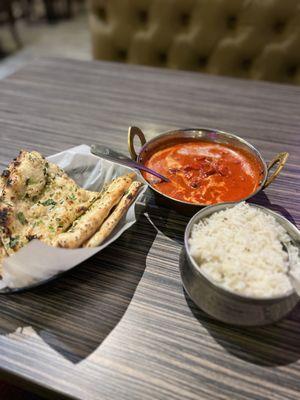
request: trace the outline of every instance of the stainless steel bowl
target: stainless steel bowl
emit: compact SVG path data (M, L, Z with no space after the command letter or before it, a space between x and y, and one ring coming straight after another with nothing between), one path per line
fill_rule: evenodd
M185 245L185 260L180 263L181 277L185 290L194 303L207 313L218 320L234 325L245 326L259 326L273 323L285 317L295 306L299 299L294 289L282 296L266 298L256 298L235 294L214 283L210 278L201 271L201 269L190 254L189 245L189 240L193 226L202 219L208 217L214 213L234 206L238 203L224 203L207 207L198 212L190 221L186 228L184 241ZM290 236L296 246L300 249L300 233L298 229L284 217L276 213L261 206L251 204L251 207L256 207L275 217L276 221L282 225Z
M288 153L284 152L277 154L272 161L267 164L257 149L247 141L231 133L221 131L216 129L204 128L179 129L166 132L159 135L147 141L142 131L136 127L130 127L128 133L128 148L132 159L144 164L149 157L154 153L166 147L180 142L193 140L206 141L224 144L231 144L242 149L247 151L255 156L261 166L263 172L260 184L256 190L248 196L242 199L237 199L240 201L245 200L255 195L256 193L270 185L280 172L284 165L288 157ZM149 183L145 181L153 191L156 199L159 204L175 209L179 212L186 215L192 215L207 204L198 204L177 200L160 192ZM134 140L136 136L140 139L142 146L139 152L135 151ZM276 166L276 168L272 173L271 169Z

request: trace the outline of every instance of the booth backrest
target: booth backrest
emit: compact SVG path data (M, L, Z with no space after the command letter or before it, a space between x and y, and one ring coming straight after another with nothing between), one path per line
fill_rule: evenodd
M215 74L296 84L300 84L300 0L89 0L90 20L94 58L98 59L205 72Z

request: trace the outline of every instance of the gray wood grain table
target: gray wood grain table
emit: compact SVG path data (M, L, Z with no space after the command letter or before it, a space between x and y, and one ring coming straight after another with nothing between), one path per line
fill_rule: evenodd
M250 399L295 400L300 398L300 307L296 308L289 317L273 326L256 329L240 329L216 322L199 310L186 298L181 283L178 266L187 218L156 205L150 195L147 204L138 205L138 222L110 247L52 283L28 292L0 297L0 368L2 377L53 398L68 397L79 399L144 399L211 399ZM49 155L82 143L102 143L127 153L126 137L128 125L140 126L148 137L175 127L212 127L233 132L247 139L261 151L267 161L280 151L289 151L290 158L283 172L271 186L252 200L281 212L300 227L300 88L296 87L231 79L198 74L97 62L84 62L55 59L46 59L35 62L0 83L0 160L2 168L15 156L20 148L35 149Z

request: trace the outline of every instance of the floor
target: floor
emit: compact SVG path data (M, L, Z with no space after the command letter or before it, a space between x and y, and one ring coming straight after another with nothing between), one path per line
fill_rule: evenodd
M8 29L2 26L0 30L0 42L5 44L5 48L12 54L0 60L0 80L11 74L29 62L37 58L45 56L57 56L85 60L91 60L90 36L88 26L88 20L86 11L82 10L77 10L73 18L69 20L61 20L53 24L49 24L42 20L29 23L19 20L17 26L23 45L21 49L17 50Z

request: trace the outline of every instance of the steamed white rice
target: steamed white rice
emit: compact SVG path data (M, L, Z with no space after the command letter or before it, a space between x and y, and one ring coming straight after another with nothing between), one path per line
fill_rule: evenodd
M214 282L231 291L243 295L260 298L281 295L292 289L292 285L288 276L288 254L283 248L282 243L290 243L291 240L284 228L277 222L273 216L265 214L262 210L243 202L231 208L217 212L193 226L189 242L191 255L204 273Z

